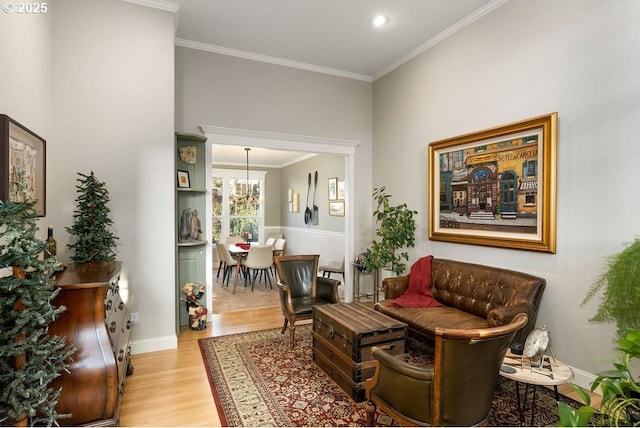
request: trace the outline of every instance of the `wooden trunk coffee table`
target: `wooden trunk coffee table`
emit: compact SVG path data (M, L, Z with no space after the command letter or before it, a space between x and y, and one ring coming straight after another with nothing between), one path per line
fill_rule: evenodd
M312 349L314 362L321 368L357 403L365 400L364 386L366 380L372 377L375 371L375 363L371 353L371 346L386 346L388 351L396 356L406 353L407 324L375 311L361 303L338 303L326 305L315 306L313 310L313 340Z

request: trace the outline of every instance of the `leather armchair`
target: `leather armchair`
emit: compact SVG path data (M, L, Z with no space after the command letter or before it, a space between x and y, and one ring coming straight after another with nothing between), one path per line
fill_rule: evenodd
M372 353L377 365L375 374L366 387L365 393L367 398L367 426L373 426L377 406L402 425L421 426L469 426L486 424L499 371L508 348L516 332L527 324L528 318L525 313L516 315L511 323L503 326L472 330L436 329L434 363L427 366L412 365L388 353L381 347L372 347Z
M291 348L294 349L296 321L313 318L312 309L314 305L319 305L335 303L339 303L338 288L341 282L334 279L318 277L318 271L319 255L291 255L273 257L277 269L279 278L278 283L284 324L281 331L283 334L289 326Z

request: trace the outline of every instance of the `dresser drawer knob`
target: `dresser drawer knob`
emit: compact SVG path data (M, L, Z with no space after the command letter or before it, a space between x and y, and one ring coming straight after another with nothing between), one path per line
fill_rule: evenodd
M121 310L125 309L124 308L124 302L123 304L122 300L118 306L118 309Z
M112 333L115 333L116 329L116 322L114 321L112 321L109 327L109 331Z
M122 362L124 359L124 350L121 349L119 352L118 357L118 361Z
M131 319L127 320L126 328L128 331L131 327L131 320L129 320Z
M106 311L111 311L112 307L112 303L113 303L111 299L109 299L106 305Z

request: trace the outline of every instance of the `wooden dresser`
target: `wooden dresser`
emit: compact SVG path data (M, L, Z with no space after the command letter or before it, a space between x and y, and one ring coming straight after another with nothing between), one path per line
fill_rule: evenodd
M62 425L71 425L118 426L120 405L126 374L133 372L129 362L130 354L129 340L131 331L130 315L120 295L119 282L122 266L121 262L105 262L99 263L69 264L67 268L56 275L56 285L61 290L52 303L57 306L64 305L67 309L50 327L51 334L63 336L77 348L69 368L70 373L64 373L54 382L54 387L63 387L57 410L61 414L71 413L71 418L62 418L57 421Z

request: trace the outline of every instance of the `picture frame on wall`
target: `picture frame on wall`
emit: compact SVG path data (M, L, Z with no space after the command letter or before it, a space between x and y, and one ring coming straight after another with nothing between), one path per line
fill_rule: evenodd
M41 137L5 114L0 114L0 144L2 180L0 187L0 200L19 203L35 199L35 208L37 216L42 217L46 216L46 141Z
M431 143L428 148L429 192L428 230L430 240L556 253L556 188L557 166L557 112L516 122Z
M345 199L345 181L343 180L339 180L337 183L337 199L341 200Z
M332 177L328 179L328 199L330 200L334 200L338 199L338 181L337 177Z
M187 171L181 170L177 170L177 184L178 188L190 188L190 179L189 172Z
M345 213L345 202L343 201L330 201L329 204L329 215L331 216L335 216L344 217Z

